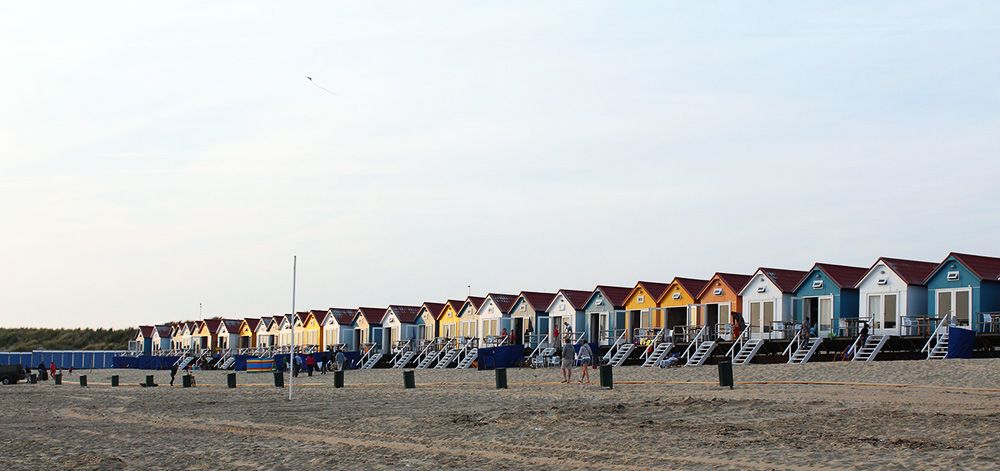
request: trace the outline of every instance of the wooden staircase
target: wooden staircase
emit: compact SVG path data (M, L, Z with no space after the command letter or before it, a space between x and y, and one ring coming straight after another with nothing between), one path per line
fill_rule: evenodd
M750 363L754 357L759 351L764 343L764 339L748 339L732 359L732 363L735 365L745 365Z
M890 337L889 335L869 335L862 346L856 350L851 360L853 362L869 362L874 361L875 358L884 346Z
M697 349L690 355L685 364L686 367L695 366L702 366L717 346L717 342L714 340L706 340L699 343Z

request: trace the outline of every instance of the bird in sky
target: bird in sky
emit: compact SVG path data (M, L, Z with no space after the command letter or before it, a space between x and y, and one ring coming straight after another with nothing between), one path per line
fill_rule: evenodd
M309 81L312 84L316 87L332 95L337 95L339 94L333 92L326 88L320 85L309 76L305 76Z

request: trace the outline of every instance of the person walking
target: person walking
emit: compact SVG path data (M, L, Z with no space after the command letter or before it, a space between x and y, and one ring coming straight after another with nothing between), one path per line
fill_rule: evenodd
M316 360L313 354L306 357L306 361L307 375L312 376L317 364Z
M178 368L176 364L172 364L170 368L170 383L169 381L170 386L174 386L175 377L178 371Z
M346 369L346 356L342 350L338 350L336 356L337 367L338 371L342 371Z
M571 381L572 371L575 361L575 350L573 345L567 336L566 342L563 344L561 367L561 371L563 378L562 383L568 383Z
M579 381L582 384L590 384L589 368L593 361L593 353L590 345L583 339L579 339L580 348L578 354L580 361L581 373L581 377Z
M57 370L56 365L53 360L50 363L50 368L49 366L51 376L54 378L55 378L56 372Z

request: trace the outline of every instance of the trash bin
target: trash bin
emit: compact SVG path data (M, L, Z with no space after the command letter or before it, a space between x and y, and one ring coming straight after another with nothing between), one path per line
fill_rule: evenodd
M144 387L155 387L156 385L154 381L154 375L147 375L145 380Z
M228 373L227 376L227 384L228 388L236 388L236 373Z
M732 363L730 362L722 362L718 364L719 376L719 382L721 388L727 386L733 389L734 385Z
M119 375L112 375L111 378L111 386L114 387L118 387L120 382L120 378Z
M279 388L283 388L284 386L284 377L282 372L278 371L277 371L273 373L274 379L274 386Z
M334 373L334 388L344 388L344 371L340 370L336 370Z
M495 381L497 389L508 389L507 372L506 368L499 368L495 370L495 374L496 378Z
M193 375L187 374L182 376L182 387L185 388L189 388L193 386L194 384L194 379Z
M57 373L54 377L54 384L57 385L61 385L62 383L62 375L61 373Z
M403 380L405 389L411 389L415 388L415 376L413 370L403 371Z
M81 387L87 387L87 375L81 375L79 378L79 382Z
M601 365L599 371L600 380L600 384L601 388L613 389L613 367L610 365Z
M37 375L35 374L31 374L29 377L29 383L32 384L36 384L38 379Z

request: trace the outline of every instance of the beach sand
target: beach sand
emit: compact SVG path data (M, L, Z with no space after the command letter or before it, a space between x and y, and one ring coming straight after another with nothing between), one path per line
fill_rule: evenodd
M0 440L7 469L404 469L421 470L444 469L750 469L941 468L998 469L1000 458L1000 360L966 360L735 366L736 381L736 389L719 388L717 367L661 369L617 368L614 390L600 390L596 369L590 386L559 384L559 369L509 369L510 390L495 390L493 371L416 370L417 389L403 390L401 370L348 371L345 389L332 388L332 374L298 378L293 401L287 401L287 391L271 386L271 375L238 373L238 389L227 389L223 372L196 372L197 388L168 387L168 372L155 372L159 388L136 387L149 371L119 370L123 387L109 387L110 370L83 371L65 378L62 386L46 383L0 387ZM78 373L88 373L89 388L78 386Z

